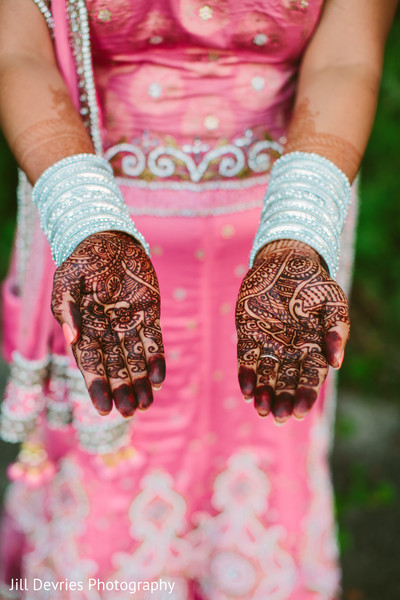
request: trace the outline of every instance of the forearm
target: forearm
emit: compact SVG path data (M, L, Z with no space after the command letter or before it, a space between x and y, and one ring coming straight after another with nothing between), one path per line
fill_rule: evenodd
M352 182L356 175L369 138L377 103L385 43L396 6L398 0L387 0L385 8L372 0L328 0L319 26L304 56L301 66L294 113L289 129L286 152L299 151L314 152L328 158L340 168Z
M290 124L285 153L297 151L315 153L327 158L342 170L352 182L358 172L373 122L380 83L380 72L363 65L326 66L320 70L310 70L306 62L301 74L293 117ZM295 240L284 240L285 247L296 249L300 243ZM265 246L258 256L260 258L273 247L274 243ZM303 243L303 251L308 251Z
M45 169L64 157L84 152L94 153L93 145L78 113L73 105L58 69L40 58L23 55L15 56L4 56L0 57L0 124L11 149L19 165L26 173L33 184Z
M45 169L59 160L73 154L94 152L91 140L70 98L66 86L58 69L52 41L45 20L32 0L0 0L0 126L19 165L26 173L30 181L34 183Z
M359 169L362 157L370 134L376 107L379 85L379 77L363 65L328 67L319 72L305 73L300 81L293 117L289 128L286 152L299 151L316 153L326 157L335 164L353 181Z

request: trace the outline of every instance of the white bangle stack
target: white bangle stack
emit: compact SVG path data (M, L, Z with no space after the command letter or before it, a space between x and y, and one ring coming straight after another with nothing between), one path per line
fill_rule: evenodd
M291 152L278 159L273 166L261 216L261 221L255 237L250 256L250 267L252 267L257 253L265 244L278 239L290 239L304 242L317 251L327 264L331 277L335 277L338 267L340 247L340 239L351 197L350 183L346 175L331 161L317 154L301 152Z
M110 230L126 232L140 242L149 256L149 248L142 234L140 234L130 217L129 212L122 195L114 179L112 168L104 158L90 154L79 154L62 159L47 169L39 178L33 188L32 198L39 210L41 227L49 241L53 257L57 267L72 253L79 243L92 234Z

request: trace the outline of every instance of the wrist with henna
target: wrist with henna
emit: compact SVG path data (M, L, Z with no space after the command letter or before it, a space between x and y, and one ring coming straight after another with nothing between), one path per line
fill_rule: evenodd
M318 254L313 248L306 244L296 240L284 239L275 241L267 244L261 248L256 257L254 263L261 259L266 257L269 253L275 251L275 250L292 249L300 253L304 256L308 256L312 259L319 261L321 265L329 275L329 270L323 257Z
M302 419L309 411L317 398L319 390L326 376L329 365L338 368L342 359L343 350L349 335L349 320L347 300L344 293L323 268L318 254L306 244L292 240L278 240L263 247L258 254L254 266L245 277L240 290L236 310L236 323L238 334L239 383L245 398L254 397L256 410L262 417L272 412L277 421L285 422L291 414Z
M320 115L318 111L311 111L310 102L309 98L304 98L296 107L289 127L285 149L285 154L296 151L299 151L318 154L327 158L342 170L346 174L350 181L353 181L360 167L362 156L358 149L345 138L326 131L319 131L317 128L317 120Z
M150 260L141 245L127 233L109 231L93 234L81 242L69 258L60 265L55 274L52 303L53 314L60 324L69 323L74 333L72 348L78 365L85 379L92 401L100 414L107 414L112 410L112 398L118 410L125 416L132 416L136 408L145 409L153 402L152 385L158 388L165 376L165 362L160 323L160 296L157 278Z
M52 103L49 107L49 113L51 117L34 123L18 134L18 136L10 140L10 147L17 161L32 183L36 182L40 175L49 167L65 157L83 153L94 153L93 144L66 90L49 86L49 93L52 99Z
M292 250L300 253L304 256L308 256L312 259L320 261L320 256L313 248L306 244L302 242L297 240L285 239L280 239L266 244L261 248L256 257L255 262L264 258L271 252Z

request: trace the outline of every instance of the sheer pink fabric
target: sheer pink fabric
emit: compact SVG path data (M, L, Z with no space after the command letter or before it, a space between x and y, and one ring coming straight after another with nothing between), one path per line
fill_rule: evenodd
M150 410L133 418L129 445L105 456L88 454L77 442L70 425L56 430L42 423L34 435L42 441L58 472L36 489L21 480L10 485L3 537L3 581L18 573L33 585L33 578L82 581L84 590L59 590L53 597L62 600L127 599L127 591L88 589L90 576L105 582L168 580L175 585L172 595L154 594L150 597L183 600L335 600L338 587L337 552L332 511L332 493L327 464L332 400L325 393L304 422L289 421L282 429L274 426L271 417L263 420L242 399L236 377L234 305L258 221L269 165L283 149L285 132L292 105L299 59L319 19L322 0L210 0L146 0L87 0L96 83L103 119L103 141L136 224L151 245L152 257L160 281L163 325L168 370L166 381ZM14 302L16 319L7 323L8 350L16 348L27 360L41 360L45 354L66 354L63 337L48 308L53 268L45 240L36 225L31 255L19 301L14 297L15 270L11 273L4 290L9 305ZM57 56L74 98L78 101L77 80L71 58L63 2L55 2ZM74 422L87 419L90 402L87 409L74 404ZM23 592L24 599L47 597L44 591ZM40 391L49 397L54 392L48 382ZM134 597L149 599L148 591L138 590ZM5 550L12 542L13 552Z

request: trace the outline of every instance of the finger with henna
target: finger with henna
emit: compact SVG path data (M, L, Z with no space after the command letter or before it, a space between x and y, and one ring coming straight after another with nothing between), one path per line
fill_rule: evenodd
M296 391L293 412L293 416L298 420L303 420L310 411L318 397L319 392L328 372L328 364L322 353L318 352L309 353L303 361L301 367L299 383Z
M112 410L112 395L103 363L104 359L99 343L89 335L85 328L78 340L72 347L76 362L83 375L90 397L97 411L102 415L106 415Z
M340 326L330 330L325 334L323 346L325 355L329 363L333 368L338 369L342 366L346 342L349 334L349 326L343 323Z
M239 370L238 375L240 388L245 400L250 399L255 395L257 380L256 368L260 350L256 342L250 339L239 338L237 346L237 354Z
M131 381L136 400L136 404L139 409L144 410L150 406L153 401L153 397L151 385L148 375L147 370L145 351L139 335L136 330L132 330L125 333L122 340L122 349L124 357L124 361Z
M279 365L277 361L269 357L260 357L257 368L257 384L255 394L254 406L261 417L265 417L270 413L275 396L275 389Z
M145 317L145 325L139 330L139 334L144 350L147 365L147 373L153 389L160 389L165 378L166 370L164 351L160 323L159 318L152 322Z
M96 409L100 415L104 416L110 413L112 409L112 393L108 381L101 379L95 379L88 387L88 391L93 404Z
M348 302L343 290L333 282L326 285L327 302L324 310L323 319L324 332L323 349L325 356L331 366L336 369L340 368L343 360L344 350L350 335L350 322Z
M125 417L132 417L137 407L137 402L132 385L131 379L126 365L124 356L120 346L120 342L118 334L109 327L107 331L103 337L101 347L102 347L104 364L107 376L113 396L116 408Z
M69 346L76 342L80 334L82 324L80 310L78 304L81 298L73 298L69 290L62 290L57 287L55 277L55 287L53 292L51 308L53 315L61 326L66 341Z
M277 424L284 424L292 414L295 396L295 391L298 384L300 372L300 365L298 359L290 358L282 360L279 370L278 375L275 398L272 409L275 420Z

